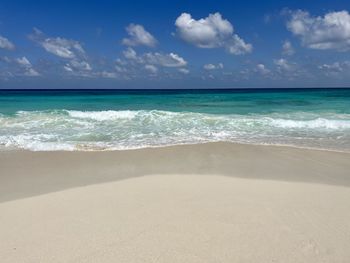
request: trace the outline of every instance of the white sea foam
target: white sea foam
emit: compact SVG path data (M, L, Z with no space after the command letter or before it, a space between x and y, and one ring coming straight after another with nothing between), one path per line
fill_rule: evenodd
M340 129L350 129L350 120L332 120L321 118L319 118L311 120L295 120L277 119L273 119L269 118L269 121L271 121L271 125L278 127L285 128L301 128L316 129L320 128L337 130Z
M225 141L260 144L279 144L332 149L350 150L350 115L329 113L298 113L242 115L223 115L188 112L175 112L151 110L131 111L88 111L54 110L52 111L21 111L12 116L0 115L0 145L31 150L118 150L181 144L187 144L218 141Z
M119 119L132 119L136 116L138 112L136 111L127 111L129 110L123 111L114 111L110 110L106 111L74 111L70 110L72 111L67 111L70 116L76 118L88 119L92 119L98 121L116 120Z

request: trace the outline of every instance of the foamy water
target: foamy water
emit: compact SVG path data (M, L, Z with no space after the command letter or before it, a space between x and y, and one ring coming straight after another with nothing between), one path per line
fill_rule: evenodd
M0 143L3 147L27 149L37 151L68 150L119 150L182 144L191 144L222 141L257 144L282 145L350 151L350 114L344 114L324 113L320 114L305 112L260 114L215 114L188 112L176 112L156 110L126 110L88 111L66 110L46 110L44 111L19 111L12 115L0 115Z
M136 91L108 91L104 90L82 91L0 91L0 149L22 149L50 151L57 150L119 150L172 145L222 141L253 144L276 145L288 145L302 147L346 151L350 151L350 89L303 89L293 90L279 89L277 90L195 90L183 91L179 90L167 91L142 90Z

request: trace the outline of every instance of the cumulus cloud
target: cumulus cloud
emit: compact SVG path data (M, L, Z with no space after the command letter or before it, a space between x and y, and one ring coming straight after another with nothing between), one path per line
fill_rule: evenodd
M263 64L257 64L255 71L262 75L266 76L267 75L271 73L271 71Z
M292 55L296 52L295 51L290 41L286 40L286 42L285 40L282 46L282 54L285 55L291 56Z
M187 69L185 68L182 68L178 69L179 72L183 74L188 74L191 72Z
M283 58L279 58L281 59L276 59L274 60L274 64L277 66L280 71L292 71L294 69L294 65L293 64L288 62L289 61Z
M216 66L213 64L206 64L202 67L207 70L212 70L216 69Z
M25 57L21 57L23 58L17 58L13 61L20 67L16 72L17 72L16 75L22 75L30 77L35 77L40 76L39 72L38 72L34 69L32 63Z
M319 66L318 67L321 71L321 72L327 76L338 77L342 74L348 76L348 73L350 69L350 61L344 61L342 62L326 63Z
M73 40L68 39L59 37L45 37L43 33L39 30L35 28L34 29L34 33L30 35L30 39L31 39L37 43L42 47L48 52L62 58L71 59L83 56L85 55L85 52L80 42Z
M128 71L123 67L119 65L115 65L115 70L119 73L124 73ZM120 64L120 61L119 63L120 60L117 60L116 63Z
M184 74L188 74L189 72L185 67L188 65L187 61L176 53L151 52L141 53L137 53L133 48L129 47L122 52L123 58L118 58L115 62L115 69L124 79L128 79L141 78L145 75L144 72L147 71L152 76L156 75L160 77L165 76L169 77L173 76L170 70L174 71L175 70L180 73Z
M177 28L177 32L182 39L199 47L204 48L212 48L222 46L222 42L223 42L233 35L233 27L230 22L222 18L221 14L217 13L213 14L209 14L207 18L196 20L192 18L190 14L186 13L182 13L176 20L175 24Z
M247 43L236 34L234 34L234 29L231 23L227 20L222 18L221 13L209 14L208 17L197 20L193 19L191 15L187 13L182 13L175 21L178 36L185 41L200 48L217 48L224 47L230 54L238 55L248 53L252 51L252 45Z
M219 69L223 69L224 67L223 63L219 63L216 65L209 63L211 64L206 64L202 67L206 70L212 70Z
M123 53L124 57L128 59L135 60L139 59L136 52L133 48L127 48L127 49L123 51Z
M240 55L244 54L249 53L252 51L252 45L250 44L245 43L245 41L235 34L232 37L226 44L226 49L227 49L229 53L236 55Z
M31 66L31 64L27 58L25 57L21 57L23 58L18 58L14 60L20 65L25 67L30 66Z
M319 66L319 68L325 70L329 70L341 72L344 71L344 67L349 67L350 63L347 61L345 62L335 62L331 64L327 64L327 63L324 64Z
M129 46L135 46L142 45L150 47L154 47L157 45L157 41L154 37L153 35L146 31L142 25L134 24L130 24L126 29L127 33L129 36L128 38L124 38L122 41L123 44Z
M153 74L157 74L158 70L158 68L156 66L147 64L147 65L144 66L144 67L149 73Z
M174 53L165 54L156 52L154 53L147 53L143 56L145 61L146 61L151 64L162 65L160 66L167 67L183 67L187 65L187 60L186 62L183 58L178 55Z
M46 39L41 43L44 49L49 52L57 56L64 58L74 58L77 56L76 53L77 52L84 54L84 50L83 49L79 43L75 41L58 37L56 38L48 38Z
M309 48L323 50L330 50L345 51L350 50L350 16L348 11L329 12L322 16L311 16L308 12L299 10L291 13L291 18L287 23L287 27L294 35L299 37L303 45Z
M142 55L138 55L134 49L130 48L129 48L123 52L124 57L129 60L133 61L140 64L146 64L157 65L165 67L183 67L187 65L187 61L185 61L185 59L181 57L177 54L173 53L166 54L157 52L149 52Z
M103 72L101 72L98 74L99 76L104 78L115 79L119 77L115 72L101 71Z
M72 76L87 77L94 77L99 75L99 73L97 72L93 72L91 65L86 61L73 59L74 60L71 60L65 64L63 66L64 71L68 73Z
M6 38L0 35L0 48L9 50L13 50L15 49L15 45L10 41Z
M32 68L28 68L24 73L24 75L29 76L34 76L32 77L36 76L40 76L40 75L37 71Z
M63 68L68 72L69 72L75 75L87 76L91 75L88 73L92 71L92 68L88 62L81 60L83 61L72 59L74 60L72 60L65 64Z
M274 63L276 67L275 76L279 79L294 80L302 78L307 78L311 77L312 73L311 74L312 67L309 65L298 64L294 62L292 62L284 58L279 58L281 59L277 59L273 60Z
M46 51L60 58L66 62L63 65L63 72L69 73L69 75L85 77L93 77L100 74L96 72L92 72L92 66L88 63L86 53L82 46L82 44L78 41L61 37L46 37L43 32L35 28L34 29L34 33L29 36L31 40L35 41L38 44Z

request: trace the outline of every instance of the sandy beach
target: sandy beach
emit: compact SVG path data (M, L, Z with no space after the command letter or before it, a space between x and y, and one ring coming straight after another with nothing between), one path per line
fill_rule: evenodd
M243 145L228 143L210 143L206 144L107 152L50 152L0 151L0 258L2 263L14 262L234 262L350 262L350 224L350 154L336 152L280 147Z

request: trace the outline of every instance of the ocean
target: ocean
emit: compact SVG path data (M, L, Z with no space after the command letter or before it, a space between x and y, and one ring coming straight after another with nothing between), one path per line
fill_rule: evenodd
M323 149L350 152L350 89L270 89L220 90L0 90L0 149L25 149L34 151L77 150L119 150L185 144L192 144L223 141L249 144L276 145L284 145L307 148Z

